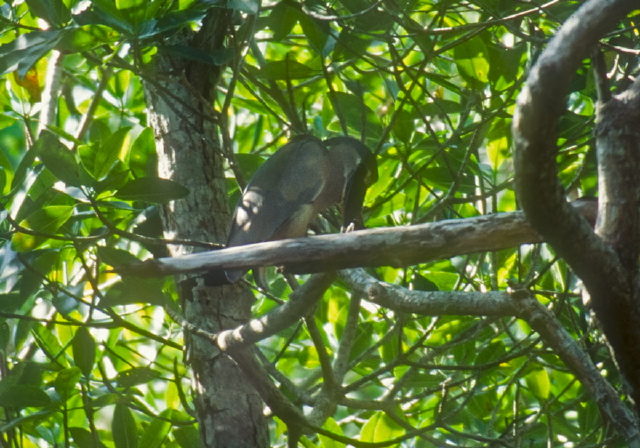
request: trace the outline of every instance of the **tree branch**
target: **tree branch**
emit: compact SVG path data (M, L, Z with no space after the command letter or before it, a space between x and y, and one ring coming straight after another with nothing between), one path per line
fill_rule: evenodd
M236 347L244 347L264 339L280 332L311 312L317 303L335 279L335 273L323 273L312 277L302 286L290 295L290 300L264 316L252 320L237 328L220 332L217 338L217 344L224 351L228 351Z
M341 234L332 234L262 243L171 258L150 259L139 264L121 266L114 269L122 276L156 276L239 268L246 269L259 266L284 265L288 272L305 273L368 266L406 266L466 254L488 251L495 251L526 244L542 242L540 236L534 231L521 211L482 216L466 219L450 220L404 227L368 229ZM585 216L595 215L596 203L583 202L574 204Z
M527 322L543 339L546 344L553 349L554 353L571 369L583 386L595 399L603 415L625 440L630 448L640 448L640 432L637 419L633 412L621 401L617 393L605 379L594 364L586 351L582 349L550 311L539 303L529 291L517 291L513 296L514 305L518 308L517 316Z
M597 39L610 29L631 10L637 7L637 3L629 0L593 0L584 4L562 27L543 52L531 71L524 88L519 96L513 122L513 131L515 147L515 186L521 205L532 225L572 267L585 283L590 291L602 293L619 290L626 280L615 253L598 238L590 227L569 205L565 198L565 192L559 180L555 158L558 151L556 143L558 137L557 123L566 106L566 96L570 82L579 65L597 43Z
M366 295L370 301L393 310L431 316L436 315L476 315L515 316L526 321L543 339L554 352L573 372L585 388L595 399L604 415L625 439L630 447L640 448L640 433L635 416L620 399L614 389L603 377L588 355L561 325L548 309L541 305L529 291L476 293L472 292L435 292L413 291L399 286L376 280L361 269L340 272L341 277L355 290Z
M557 174L556 159L557 123L565 108L565 99L571 79L581 62L593 49L599 39L627 14L637 7L637 2L626 0L590 0L584 4L562 27L543 52L533 68L519 97L513 124L515 148L515 187L523 209L533 226L582 279L591 297L591 301L620 367L622 375L632 387L630 396L640 405L640 363L636 350L640 343L640 313L637 308L637 260L640 249L640 237L638 233L638 161L636 156L640 141L632 130L637 128L638 109L632 113L613 112L614 106L621 103L612 100L599 110L598 140L600 205L597 230L604 238L599 237L569 205ZM610 113L608 118L603 117L604 112Z
M640 80L636 80L631 88L603 104L599 104L596 134L597 142L599 199L600 204L596 230L604 242L615 250L628 276L629 295L601 295L591 294L591 304L613 350L619 367L630 389L630 394L635 401L637 410L640 410L640 358L637 351L640 346L640 278L638 268L638 259L640 251L640 131L637 126L640 121Z
M439 291L422 291L412 290L375 279L362 269L352 269L339 272L341 277L354 290L364 295L370 301L384 307L392 310L431 316L444 315L506 316L515 316L517 312L517 306L508 292L461 292Z

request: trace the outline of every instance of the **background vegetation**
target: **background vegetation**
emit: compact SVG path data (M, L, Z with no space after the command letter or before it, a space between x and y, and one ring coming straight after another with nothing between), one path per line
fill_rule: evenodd
M345 133L364 140L377 156L380 180L368 191L366 202L367 227L392 227L517 210L513 186L511 118L527 72L547 42L581 2L473 0L463 2L431 0L300 2L129 0L30 0L4 2L0 7L0 166L0 446L157 447L201 447L192 396L193 377L183 357L183 330L165 312L167 300L179 303L175 279L120 278L111 267L152 256L166 256L160 221L161 205L184 198L190 190L158 176L156 148L143 87L171 75L155 65L158 55L198 62L220 78L210 108L200 119L216 124L225 161L229 207L233 207L245 182L265 158L295 134L309 132L323 139ZM328 432L375 446L551 446L582 447L627 446L571 370L526 321L513 316L421 315L385 308L353 293L347 283L338 279L324 295L313 316L257 344L271 375L294 404L311 409L331 367L339 363L337 407L317 424ZM367 272L377 278L415 291L498 292L515 285L528 288L590 357L606 380L619 389L620 377L602 337L581 300L579 280L547 245L537 244L440 260L404 268L378 267ZM559 126L558 174L572 198L596 194L597 183L593 137L596 90L587 59L573 81L566 111ZM630 18L601 42L610 78L616 89L626 88L637 68L635 16ZM224 43L206 53L182 37L199 30L209 8L227 11ZM292 292L281 275L270 272L272 297L256 291L252 315L264 315ZM310 432L301 437L303 447L345 447L329 435ZM290 432L277 415L269 420L272 446L285 446ZM199 241L196 250L221 241ZM167 101L178 101L171 90L165 91Z

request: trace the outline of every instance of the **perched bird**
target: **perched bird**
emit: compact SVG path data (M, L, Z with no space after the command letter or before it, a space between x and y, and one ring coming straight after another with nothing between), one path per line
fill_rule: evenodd
M316 137L305 135L294 138L265 161L252 177L234 211L227 247L305 236L310 223L324 210L336 204L343 204L343 226L362 227L362 205L367 188L377 180L377 166L375 157L363 143L351 137L336 137L323 142ZM247 270L225 270L226 279L232 283L242 277ZM264 270L253 269L257 284L266 289Z
M329 156L335 166L342 170L340 179L341 185L338 203L342 203L343 227L346 229L350 227L357 229L364 228L362 213L362 208L367 188L375 183L378 179L378 175L376 158L364 144L352 137L335 137L324 142L325 146L329 148Z

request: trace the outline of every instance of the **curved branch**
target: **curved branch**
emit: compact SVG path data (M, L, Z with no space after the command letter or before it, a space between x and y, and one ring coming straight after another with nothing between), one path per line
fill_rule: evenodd
M580 381L586 390L593 396L606 419L614 426L630 447L640 448L640 431L634 414L620 399L617 393L601 374L586 352L562 326L551 312L539 303L529 291L475 293L471 292L438 292L414 291L375 279L361 269L340 271L341 277L354 289L366 295L370 301L393 310L432 316L440 314L515 316L526 321L563 362L567 365Z
M587 353L560 324L555 316L527 291L517 291L513 296L518 308L518 317L526 321L544 340L571 370L576 376L584 387L595 399L603 415L615 428L631 448L640 448L640 432L637 419L633 412L621 401L616 391L602 375Z
M245 347L280 332L311 312L335 278L335 273L324 273L313 276L302 286L291 294L289 301L264 316L252 320L237 328L220 332L217 336L217 344L221 350L227 352L236 348Z
M364 295L367 300L392 310L431 316L444 315L506 316L517 316L517 305L512 299L508 292L461 292L439 291L424 291L412 290L375 279L362 269L340 270L340 277L355 291Z
M557 123L564 110L569 83L583 58L587 56L600 38L628 13L637 8L637 2L626 0L590 0L583 5L562 27L535 64L519 97L513 125L515 149L515 187L522 206L533 227L567 262L583 281L590 295L593 308L610 345L623 377L630 388L630 397L640 411L640 361L636 353L640 342L637 278L637 263L640 241L637 231L638 226L637 161L638 142L632 130L637 128L637 113L621 106L625 97L618 97L601 106L598 112L599 206L597 235L568 204L558 176L555 158L557 154ZM626 125L623 116L632 117Z
M570 207L559 179L555 160L558 150L556 143L558 137L557 124L566 107L566 96L570 82L579 65L596 44L598 39L637 6L636 2L628 0L591 0L583 5L562 27L546 48L533 68L519 97L513 123L513 130L515 149L515 186L521 205L532 225L572 267L583 280L591 293L604 293L625 288L626 278L616 254L599 239L589 225Z

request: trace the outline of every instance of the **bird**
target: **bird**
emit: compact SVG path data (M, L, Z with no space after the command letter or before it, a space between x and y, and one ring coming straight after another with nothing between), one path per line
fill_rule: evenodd
M263 242L306 236L309 226L319 213L334 205L342 204L343 227L363 228L362 207L367 188L375 182L378 176L376 159L366 145L354 138L346 136L336 137L323 141L311 135L300 135L293 138L264 162L251 178L235 208L226 247L232 247ZM227 282L236 283L247 271L242 269L228 269L224 271ZM268 290L263 269L254 269L254 280L263 289Z

